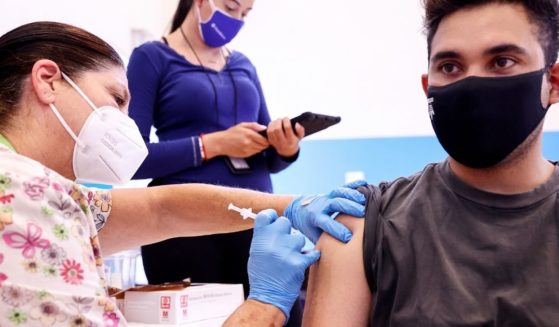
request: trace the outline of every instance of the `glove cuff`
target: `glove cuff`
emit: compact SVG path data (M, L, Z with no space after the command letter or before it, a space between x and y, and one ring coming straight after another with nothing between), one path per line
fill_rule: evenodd
M290 222L293 222L292 217L293 206L294 207L296 203L300 202L300 201L303 196L301 195L296 195L295 197L288 205L285 209L282 215L290 220Z
M297 297L291 300L287 299L284 297L275 296L272 294L255 294L253 292L249 293L248 299L255 300L264 303L272 305L276 307L282 311L286 317L285 324L289 321L290 316L290 312L295 301Z

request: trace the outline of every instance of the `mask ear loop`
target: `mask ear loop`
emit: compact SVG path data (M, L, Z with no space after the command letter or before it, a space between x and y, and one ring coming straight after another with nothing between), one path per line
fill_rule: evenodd
M208 0L208 4L209 3L212 10L212 11L216 11L216 9L217 9L215 4L213 0Z
M49 105L51 109L58 119L64 128L74 140L79 147L83 148L87 147L79 139L64 119L53 103L50 103ZM61 72L63 79L71 85L74 89L87 103L91 108L95 114L99 115L98 111L96 107L93 103L77 85L73 80L68 77L65 73Z
M62 77L66 80L65 81L69 83L75 90L88 104L96 114L98 114L97 109L98 109L93 103L77 85L73 80L68 77L65 73L61 72Z
M223 11L218 8L217 7L213 1L214 0L207 0L212 10L212 14L210 16L206 21L202 21L200 10L200 8L194 4L192 5L196 6L196 13L198 20L199 24L205 24L209 22L217 10L223 13L225 13ZM225 14L228 16L231 16L227 14Z
M201 13L200 11L200 7L199 7L194 3L192 4L195 6L197 19L198 19L198 23L201 24L207 23L207 21L205 22L202 21ZM211 16L210 17L211 19ZM208 20L209 22L209 19Z
M59 121L67 132L69 133L76 143L76 144L82 148L85 148L85 146L79 139L66 122L60 113L54 105L55 104L51 103L49 105L54 114L56 115Z
M195 10L198 22L198 28L200 36L204 41L204 38L202 30L202 26L201 26L203 23L201 19L201 17L200 8L195 4L197 3L193 3L194 7L195 5ZM182 27L179 27L183 33L185 33L182 31Z

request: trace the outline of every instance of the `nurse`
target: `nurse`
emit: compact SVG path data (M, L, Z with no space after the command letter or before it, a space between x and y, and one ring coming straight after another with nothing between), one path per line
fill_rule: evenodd
M309 199L269 195L256 192L196 184L107 191L89 189L74 182L126 183L148 153L136 127L126 115L129 98L123 63L115 51L101 39L81 29L60 23L38 22L19 27L0 37L0 325L85 326L117 326L127 324L120 312L107 300L100 249L107 254L173 237L237 231L252 228L252 223L224 210L229 202L258 211L268 208L276 209L261 213L256 220L249 267L251 287L249 298L230 319L230 325L283 324L301 285L305 269L319 258L319 252L301 253L302 238L288 234L292 225L315 240L323 229L345 242L351 237L349 231L328 217L331 212L342 211L352 215L362 215L364 199L353 189L341 189L328 195ZM280 217L275 213L285 211L287 218ZM211 220L200 220L199 216L212 216Z

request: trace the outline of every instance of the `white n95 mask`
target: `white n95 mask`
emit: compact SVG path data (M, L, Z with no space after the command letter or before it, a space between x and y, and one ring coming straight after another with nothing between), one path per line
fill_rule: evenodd
M72 131L55 106L51 102L50 107L60 122L76 143L73 152L73 170L76 177L76 182L80 183L123 184L129 182L149 153L135 122L116 108L111 106L97 108L76 84L66 75L62 73L63 78L74 88L93 110L82 127L78 136Z

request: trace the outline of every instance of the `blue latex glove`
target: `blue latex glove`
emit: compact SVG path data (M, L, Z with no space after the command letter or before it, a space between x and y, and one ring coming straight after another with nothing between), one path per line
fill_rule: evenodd
M307 253L300 253L305 242L303 234L291 235L291 223L286 217L279 217L274 210L265 210L258 214L255 220L253 236L248 264L248 270L250 289L248 298L273 305L282 310L288 321L290 311L294 302L298 296L304 279L306 269L320 258L320 251L314 250Z
M299 196L292 201L285 210L284 215L292 222L293 226L310 239L313 243L317 242L323 230L324 231L343 242L348 242L352 236L351 232L342 224L335 221L332 217L335 213L343 213L357 217L363 217L365 213L365 196L355 189L368 183L364 181L358 181L350 183L327 194L323 194L308 196Z

